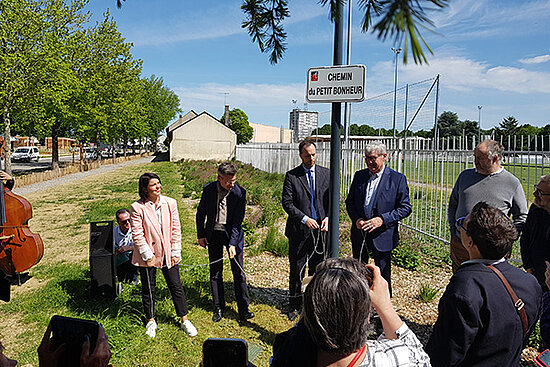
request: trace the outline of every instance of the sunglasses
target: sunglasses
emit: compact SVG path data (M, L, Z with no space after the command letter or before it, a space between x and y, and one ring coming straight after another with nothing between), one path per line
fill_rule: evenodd
M464 226L464 222L466 218L466 216L462 217L456 220L456 223L457 227L465 231L466 231L466 228Z
M130 219L126 219L128 220L120 220L118 221L122 224L126 224L130 223Z

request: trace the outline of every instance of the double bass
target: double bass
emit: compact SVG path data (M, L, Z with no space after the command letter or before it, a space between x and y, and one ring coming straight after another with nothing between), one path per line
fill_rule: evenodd
M34 233L29 229L28 222L32 217L32 207L28 200L20 196L13 193L0 178L0 270L7 275L13 275L29 269L40 261L44 252L44 246L40 235ZM0 156L4 158L4 139L0 137Z

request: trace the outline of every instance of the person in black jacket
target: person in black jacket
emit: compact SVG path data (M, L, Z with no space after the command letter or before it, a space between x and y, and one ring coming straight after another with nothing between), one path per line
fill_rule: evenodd
M285 177L282 196L282 207L288 215L285 232L289 242L289 260L290 266L289 285L290 297L289 301L290 307L288 316L291 321L295 320L300 312L302 303L301 294L302 280L305 274L306 264L308 268L308 276L313 275L316 267L325 257L326 233L328 229L329 193L330 172L327 168L316 165L316 144L311 140L305 140L299 143L299 151L302 164L287 172Z
M249 309L249 298L243 264L244 232L242 228L242 223L244 219L246 204L246 190L236 183L237 169L231 162L224 162L218 168L217 180L204 185L202 196L197 210L196 217L197 236L199 245L208 249L210 265L210 281L215 309L212 320L217 323L222 319L225 306L224 291L222 274L223 268L223 247L227 248L229 254L239 315L241 320L246 320L255 316Z
M539 317L541 304L541 287L533 276L509 264L505 259L517 237L517 232L510 218L496 208L484 202L477 203L468 217L457 219L457 226L460 230L462 243L469 253L470 260L463 262L452 277L439 303L439 313L426 349L434 367L445 366L462 366L466 367L487 366L519 366L523 348ZM510 293L495 271L489 265L500 271L518 298L522 300L527 320L524 324L520 310L516 309Z

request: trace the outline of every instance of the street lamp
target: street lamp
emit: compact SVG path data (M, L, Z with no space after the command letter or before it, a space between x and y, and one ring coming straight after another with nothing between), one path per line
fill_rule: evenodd
M397 73L398 55L401 51L402 49L401 48L397 48L397 49L392 47L391 49L395 54L395 64L394 85L394 91L393 112L393 138L397 137L396 136L396 99L397 79Z
M478 110L478 128L479 138L479 142L481 142L481 111L483 107L482 105L479 105L477 106Z

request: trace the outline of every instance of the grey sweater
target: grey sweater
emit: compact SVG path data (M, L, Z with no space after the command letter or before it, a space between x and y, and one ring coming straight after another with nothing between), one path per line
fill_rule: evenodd
M528 211L528 207L524 191L519 180L513 175L504 169L497 173L488 175L484 175L477 172L474 168L464 170L459 176L454 186L449 200L448 213L448 219L452 236L459 236L456 226L456 219L467 216L473 208L478 202L483 201L499 209L507 215L511 214L516 229L520 232L526 220Z

